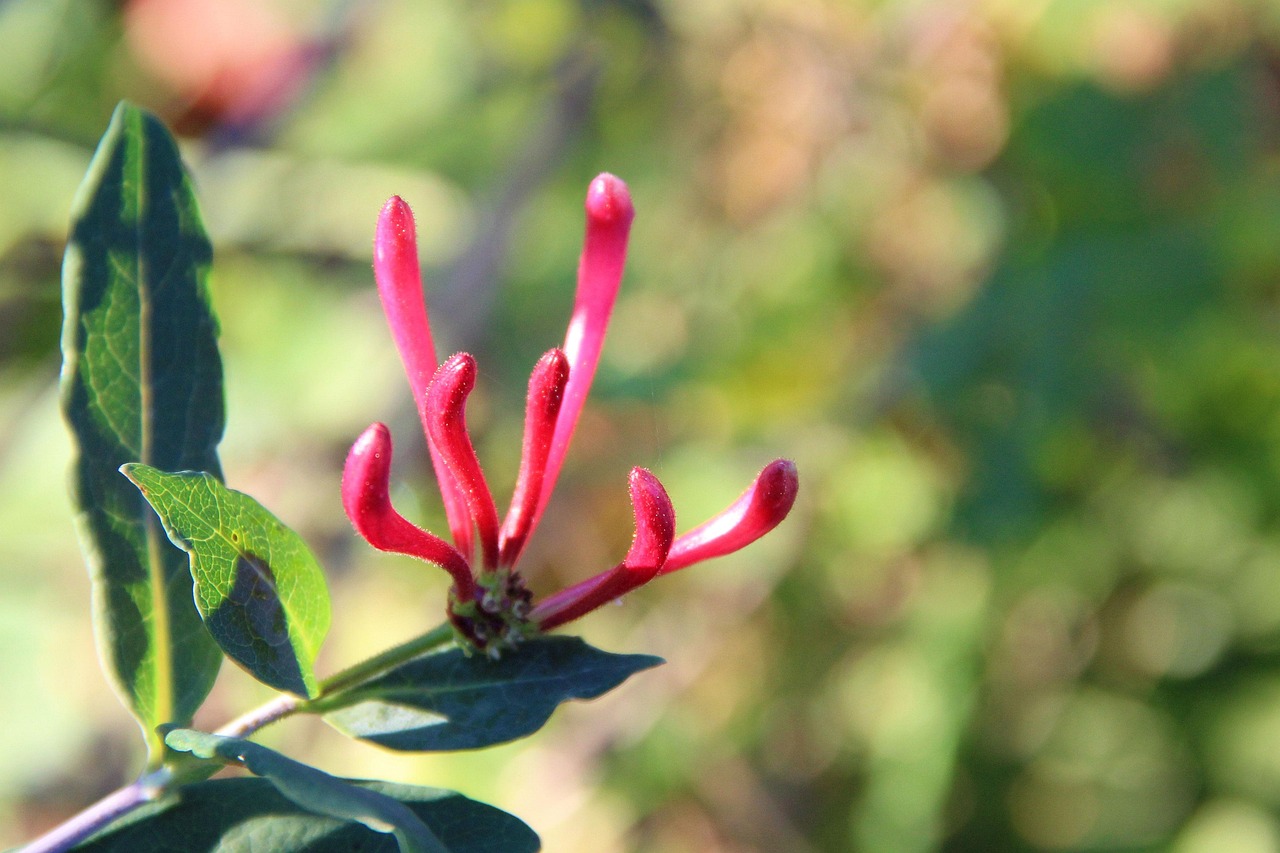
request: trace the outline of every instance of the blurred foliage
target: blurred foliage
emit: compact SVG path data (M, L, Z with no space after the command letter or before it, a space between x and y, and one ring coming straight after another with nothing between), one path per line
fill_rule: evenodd
M473 417L492 484L500 495L515 478L524 377L537 355L560 340L570 304L585 184L602 169L629 181L638 207L630 267L596 387L558 493L524 563L540 588L557 588L618 559L630 530L622 477L632 464L650 466L670 488L685 530L728 502L768 458L793 455L802 471L801 505L782 529L746 552L668 579L582 625L594 643L671 661L603 701L564 710L536 740L479 754L411 758L353 745L319 725L282 725L267 741L341 774L449 786L524 816L553 851L1171 850L1188 853L1280 851L1280 79L1280 8L1267 0L714 0L368 0L223 0L6 0L0 13L0 343L0 750L11 762L0 787L0 845L19 841L117 784L137 765L132 727L91 660L87 586L64 501L66 445L55 407L58 266L70 197L114 103L124 96L157 111L183 133L216 249L213 295L222 320L229 394L226 477L307 535L336 587L328 669L407 637L439 619L446 579L357 545L340 511L336 483L347 444L373 419L393 425L404 513L443 528L412 410L372 289L368 249L379 204L395 192L415 206L440 346L476 351L483 369ZM263 696L244 674L225 668L205 717L214 725Z

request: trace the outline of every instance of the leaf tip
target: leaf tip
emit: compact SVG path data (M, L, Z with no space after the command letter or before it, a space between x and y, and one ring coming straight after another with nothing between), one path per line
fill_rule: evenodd
M638 655L637 657L641 658L641 664L640 671L658 667L667 663L666 659L659 656L651 655Z
M135 462L130 462L119 466L118 471L141 491L145 493L147 488L144 482L150 474L154 473L156 469L143 463Z

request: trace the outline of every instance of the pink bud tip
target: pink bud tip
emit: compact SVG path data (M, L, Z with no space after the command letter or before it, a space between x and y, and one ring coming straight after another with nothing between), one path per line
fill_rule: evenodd
M734 552L752 543L776 527L790 512L798 492L798 471L791 460L780 459L766 466L747 490L728 508L702 525L679 537L672 547L660 574L667 574L697 562Z
M602 173L593 180L589 186L585 202L586 210L590 223L604 225L618 224L627 228L634 218L634 207L626 183L612 174Z
M497 565L498 549L498 523L495 505L475 452L465 421L465 403L475 383L477 370L474 358L466 353L459 353L449 358L437 371L428 390L422 416L429 436L461 492L479 535L485 566L491 569Z
M543 355L533 370L529 383L521 464L514 494L500 537L500 564L508 566L515 564L532 530L554 432L569 375L568 361L562 350L554 349Z
M475 597L475 587L468 564L461 554L443 540L413 525L398 514L391 504L388 487L392 453L391 437L388 428L380 423L374 423L353 444L345 464L341 489L344 508L356 531L376 549L412 556L441 566L452 575L459 600L466 601Z
M666 558L674 536L675 514L671 501L661 483L648 470L636 468L631 471L629 483L636 528L632 545L624 561L614 569L601 573L545 599L536 606L530 617L544 630L550 630L573 620L641 586L658 574Z

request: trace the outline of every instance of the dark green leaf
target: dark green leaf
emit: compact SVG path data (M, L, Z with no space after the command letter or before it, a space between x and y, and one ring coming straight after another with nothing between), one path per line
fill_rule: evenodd
M449 853L441 843L411 810L393 798L357 786L250 741L185 729L169 731L165 739L170 748L208 759L215 758L243 766L256 775L266 778L290 801L312 813L342 820L356 821L377 832L393 834L403 853Z
M644 655L620 655L597 650L575 637L550 636L533 639L497 661L456 648L420 657L334 698L339 707L326 713L326 720L344 733L393 749L409 751L436 751L478 748L514 740L539 730L560 703L570 699L594 699L618 686L632 674L663 663L660 658Z
M206 853L246 850L270 851L274 853L395 853L398 846L392 836L372 831L358 823L313 814L290 800L265 778L235 778L203 782L182 788L176 796L138 810L78 848L85 853ZM403 804L427 826L448 853L534 853L541 848L536 834L516 817L451 791L387 783L346 780L351 788L384 796Z
M313 665L330 622L330 606L324 574L303 540L251 497L227 488L212 475L192 472L169 474L144 465L127 465L121 470L134 482L159 515L172 542L190 553L190 572L195 580L196 603L210 632L226 654L267 685L303 696L315 696L317 688Z
M192 607L192 582L182 554L167 544L152 511L117 470L123 463L139 461L165 469L196 468L219 473L216 446L223 432L224 406L216 321L211 311L206 283L211 254L191 187L172 139L158 119L128 104L119 105L100 144L76 200L63 269L64 304L62 402L74 438L73 495L92 580L98 640L109 676L149 737L153 760L159 743L152 732L159 723L188 721L211 687L222 658Z

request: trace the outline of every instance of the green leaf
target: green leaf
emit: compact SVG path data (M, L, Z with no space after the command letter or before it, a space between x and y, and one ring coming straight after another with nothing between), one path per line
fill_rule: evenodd
M222 657L200 622L192 601L192 583L183 555L166 543L153 512L117 471L123 463L138 461L166 469L196 468L218 473L216 447L224 427L222 373L206 280L211 254L191 186L172 138L156 118L128 104L119 105L99 146L76 199L63 268L64 304L62 406L74 438L73 498L78 510L78 525L92 580L97 638L107 673L148 737L153 764L161 754L154 727L167 722L187 723L212 687Z
M243 766L251 772L270 781L288 800L312 813L342 820L356 821L377 832L393 834L403 853L448 853L447 849L409 808L396 800L376 792L360 788L311 766L296 761L250 741L185 729L169 731L164 741L170 748L208 759L216 758Z
M268 780L259 778L234 778L209 781L183 787L176 796L139 809L75 849L84 853L223 853L227 851L256 850L278 853L350 853L395 853L399 845L393 836L371 831L359 823L319 815L292 802ZM401 803L433 833L443 850L453 853L535 853L541 848L536 834L517 817L451 791L381 782L342 780L347 786Z
M593 648L577 637L550 636L533 639L496 661L455 648L420 657L320 704L320 710L340 706L326 713L326 720L344 733L393 749L407 751L435 751L480 748L527 736L542 727L560 703L570 699L594 699L616 687L633 674L663 663L662 659L646 655L618 655Z
M217 478L200 472L165 473L147 465L133 464L121 468L159 515L172 542L189 553L197 606L212 636L225 653L265 684L303 696L315 696L318 690L313 665L330 623L330 605L324 574L303 540L251 497L225 487Z

